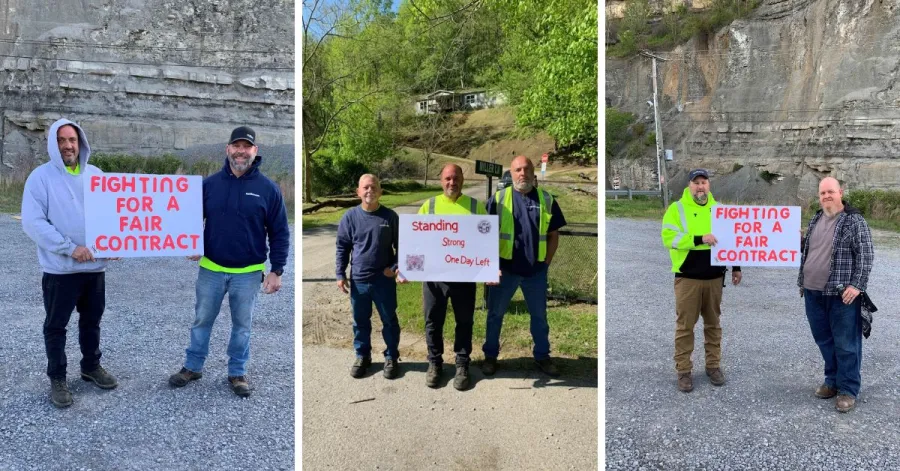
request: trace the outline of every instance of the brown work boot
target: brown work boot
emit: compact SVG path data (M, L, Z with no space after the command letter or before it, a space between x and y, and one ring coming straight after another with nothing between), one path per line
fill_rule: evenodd
M246 398L251 395L251 390L248 382L245 376L238 376L234 377L230 376L229 375L228 380L231 385L232 391L238 396Z
M684 373L678 373L678 389L683 392L692 392L693 388L691 373L689 371Z
M855 399L851 396L844 394L840 394L837 398L835 405L836 409L840 412L845 413L849 411L854 407L855 403Z
M823 399L828 399L833 397L837 395L837 389L823 384L817 388L815 392L815 397Z
M184 367L182 367L180 371L174 374L169 377L169 384L175 387L182 387L189 383L188 382L196 380L202 378L202 372L194 372Z
M715 386L721 386L725 384L725 378L720 368L706 368L706 374L709 378L710 382Z

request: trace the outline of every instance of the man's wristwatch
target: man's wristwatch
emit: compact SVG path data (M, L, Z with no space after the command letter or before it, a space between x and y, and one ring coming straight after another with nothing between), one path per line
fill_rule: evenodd
M282 268L278 268L280 269L270 271L280 277L281 276L283 275L284 271L284 269Z

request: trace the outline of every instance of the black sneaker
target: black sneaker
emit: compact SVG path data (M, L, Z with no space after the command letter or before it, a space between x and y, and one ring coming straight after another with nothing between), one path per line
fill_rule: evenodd
M556 377L560 375L559 371L550 358L540 360L536 360L536 363L539 369L544 373L552 377Z
M366 372L366 371L371 364L371 357L357 357L350 371L351 376L355 378L361 378Z
M426 385L431 388L435 388L438 387L442 371L442 364L430 362L426 374Z
M470 384L468 370L468 365L456 365L456 373L453 384L455 389L462 391L467 390Z
M247 397L251 395L251 390L249 384L244 376L239 376L233 377L229 376L228 380L231 385L232 391L237 395L241 397Z
M66 379L62 378L63 379L51 379L51 393L50 395L52 403L59 408L64 408L73 405L73 399L71 394L68 389Z
M185 386L188 382L202 378L202 372L194 372L184 367L183 366L179 372L170 376L169 380L169 384L175 387L181 387Z
M496 373L497 365L497 357L486 357L482 363L481 369L486 376L490 376Z
M86 381L94 382L99 387L103 389L112 389L118 386L117 379L103 369L105 368L98 366L94 371L81 373L81 377Z
M387 379L394 379L398 376L399 367L398 363L396 359L386 358L383 369L383 376Z

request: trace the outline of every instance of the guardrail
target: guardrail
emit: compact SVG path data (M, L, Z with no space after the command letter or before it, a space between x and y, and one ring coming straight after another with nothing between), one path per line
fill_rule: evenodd
M628 189L626 190L606 190L606 198L619 199L620 196L626 196L629 200L633 199L633 196L639 196L662 197L660 190L634 190ZM669 194L670 200L673 194L670 190Z

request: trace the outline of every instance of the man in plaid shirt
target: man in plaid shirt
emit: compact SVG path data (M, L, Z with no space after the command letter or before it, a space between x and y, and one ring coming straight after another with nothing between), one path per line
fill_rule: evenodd
M837 395L836 410L845 413L854 407L861 383L862 329L860 293L865 291L874 258L874 250L870 230L860 211L842 200L843 192L837 179L827 177L819 183L819 199L821 208L810 221L803 244L798 283L805 301L806 312L812 333L824 359L825 382L814 391L817 398L827 399Z

